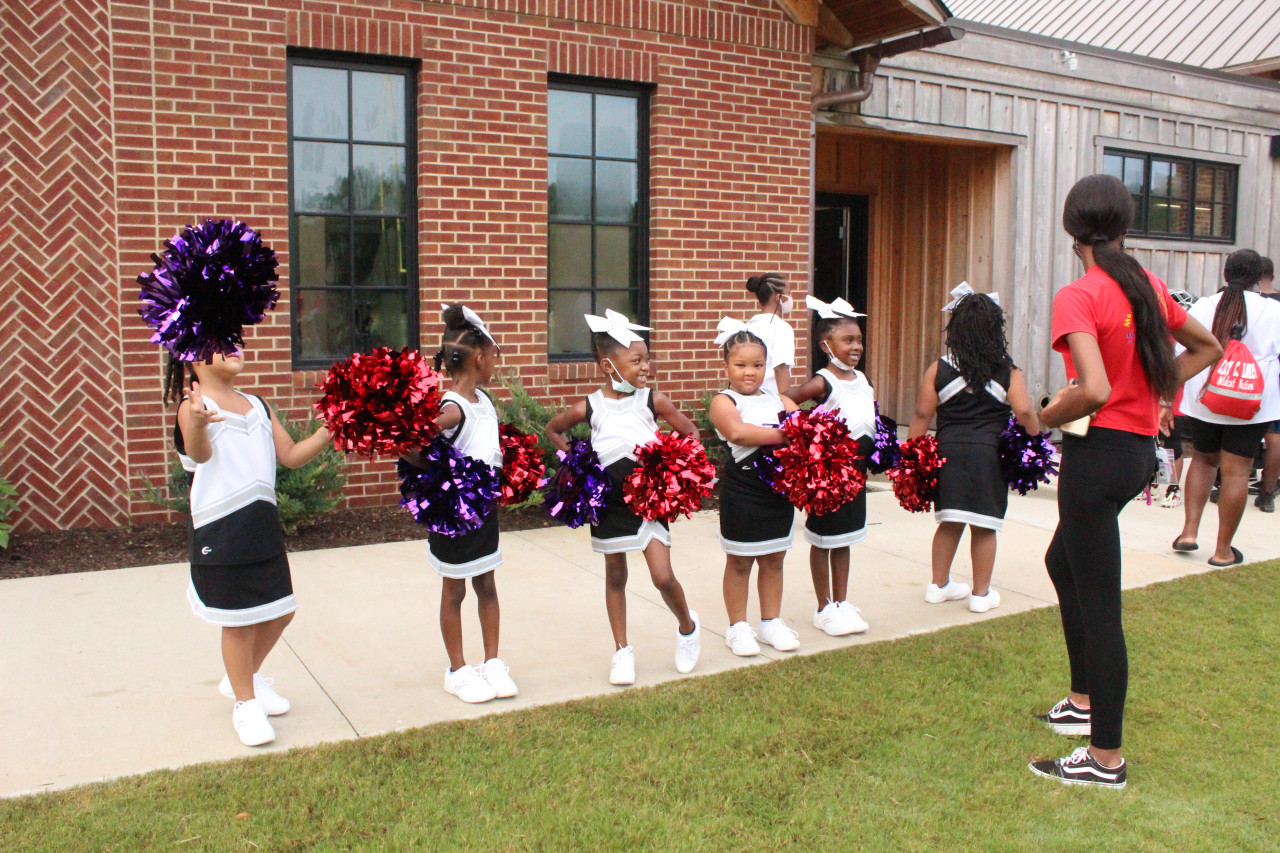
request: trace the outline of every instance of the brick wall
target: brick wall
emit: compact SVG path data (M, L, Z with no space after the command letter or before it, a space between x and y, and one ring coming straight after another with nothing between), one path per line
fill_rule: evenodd
M546 78L552 72L654 84L650 118L650 314L657 386L687 408L720 382L721 371L710 343L719 316L754 313L754 298L742 287L748 274L776 268L804 291L808 264L810 30L794 25L772 0L703 3L587 0L503 0L225 3L117 0L65 16L91 31L66 37L47 53L90 81L71 124L85 151L72 164L46 165L30 187L57 185L71 169L92 173L74 202L0 224L0 246L22 245L60 221L79 253L72 259L53 246L35 247L4 267L7 362L23 366L0 385L6 436L22 434L17 450L5 444L3 473L20 484L27 527L157 521L165 516L127 493L165 475L170 418L159 402L163 361L136 313L136 278L165 237L205 217L240 218L259 230L281 256L281 288L287 293L289 268L285 57L289 47L419 59L417 135L421 334L424 350L435 346L440 301L465 300L484 316L503 347L503 371L540 397L556 401L583 393L596 383L595 365L546 364ZM248 332L248 387L296 415L306 411L321 373L291 371L287 296L266 323ZM107 354L81 343L64 356L18 344L24 330L49 328L38 297L54 278L78 294L79 313L62 319L59 329L93 328ZM396 492L388 463L356 463L349 470L351 504L386 503ZM94 475L94 512L70 504L49 471ZM18 158L43 165L62 136L48 132L24 145ZM37 389L63 363L75 364L77 381L46 400ZM4 15L5 64L15 69L7 44L34 41ZM50 109L19 85L33 116ZM23 81L40 74L17 68Z

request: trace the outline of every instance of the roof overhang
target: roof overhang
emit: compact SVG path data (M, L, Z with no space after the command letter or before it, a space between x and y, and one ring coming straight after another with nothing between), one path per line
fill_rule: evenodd
M777 0L797 23L816 27L816 50L835 48L847 51L910 33L939 26L952 16L941 0Z

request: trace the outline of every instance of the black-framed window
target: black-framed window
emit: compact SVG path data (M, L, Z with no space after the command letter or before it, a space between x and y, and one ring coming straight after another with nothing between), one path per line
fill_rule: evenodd
M1234 242L1236 221L1238 166L1215 162L1114 149L1104 149L1104 171L1122 180L1133 196L1136 210L1131 235L1167 239Z
M648 325L648 99L647 88L569 78L551 78L548 93L548 347L551 360L579 360L590 357L590 333L581 316L586 313L601 315L609 308L624 313L635 322Z
M411 64L325 56L291 55L288 60L291 298L293 367L318 368L376 346L404 347L418 345L414 116L415 75Z

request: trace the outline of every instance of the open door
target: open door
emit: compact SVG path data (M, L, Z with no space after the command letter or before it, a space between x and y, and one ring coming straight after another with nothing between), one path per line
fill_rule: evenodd
M864 195L843 195L819 194L816 199L814 222L814 265L812 277L813 295L827 303L839 297L847 300L860 312L866 313L869 228L869 197ZM819 349L817 340L811 338L812 357L815 370L827 365L827 358ZM864 357L859 369L867 373L870 342L864 344ZM867 335L866 320L859 320L863 335ZM811 323L817 318L815 313L810 318Z

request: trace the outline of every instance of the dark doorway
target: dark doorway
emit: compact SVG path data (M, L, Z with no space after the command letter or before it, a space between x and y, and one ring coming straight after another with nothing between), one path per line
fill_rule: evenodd
M866 314L869 235L869 196L845 195L819 193L816 197L814 224L813 296L826 302L842 296L858 311ZM811 339L813 363L816 371L827 364L826 356L819 350L817 339ZM865 354L859 368L865 374L868 370L868 359ZM865 319L859 319L865 338L867 331ZM864 353L871 352L868 341L864 346ZM811 314L811 329L817 314Z

